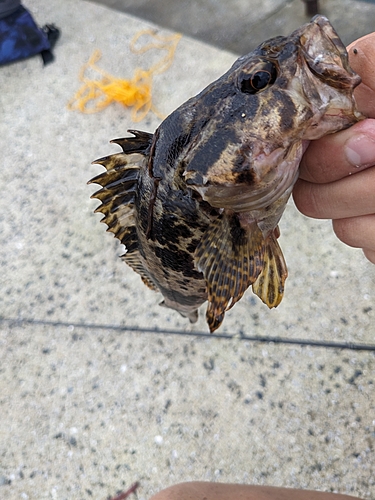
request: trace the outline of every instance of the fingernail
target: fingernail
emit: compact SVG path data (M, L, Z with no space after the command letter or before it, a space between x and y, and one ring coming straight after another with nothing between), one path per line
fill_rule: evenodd
M369 137L365 135L359 135L348 140L345 146L345 154L348 161L351 165L357 167L366 167L371 165L375 165L375 141Z

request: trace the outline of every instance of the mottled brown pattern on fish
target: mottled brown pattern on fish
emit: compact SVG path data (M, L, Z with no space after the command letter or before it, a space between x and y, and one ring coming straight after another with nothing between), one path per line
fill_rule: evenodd
M162 293L165 305L196 321L198 307L208 299L207 322L212 332L219 327L226 313L243 295L249 286L270 307L276 307L282 300L287 269L277 238L279 234L278 224L298 174L298 167L306 142L351 125L361 118L355 107L352 90L361 81L348 66L345 48L325 17L319 16L287 37L278 37L263 43L253 52L238 59L229 71L179 108L163 121L154 135L132 130L133 137L113 141L123 148L123 152L98 160L108 171L91 180L103 186L94 196L102 202L97 210L104 214L103 221L127 248L123 260L132 267L149 287Z

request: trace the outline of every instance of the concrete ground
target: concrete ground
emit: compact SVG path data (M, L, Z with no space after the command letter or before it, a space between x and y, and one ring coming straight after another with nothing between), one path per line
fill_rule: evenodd
M44 69L38 57L1 68L0 117L1 182L0 213L0 260L2 264L0 310L0 499L104 499L138 480L141 484L137 496L144 500L163 487L184 480L206 480L287 486L341 492L368 499L375 498L375 449L374 330L375 268L356 250L348 248L335 239L329 221L307 220L289 203L281 224L281 242L290 271L284 300L277 310L269 311L249 292L228 314L218 337L208 337L203 317L193 327L177 314L157 305L161 298L143 285L138 277L116 257L123 252L93 212L98 202L89 199L95 188L85 183L102 169L90 161L118 149L107 141L125 134L129 127L153 132L160 120L150 113L141 123L133 124L130 111L114 104L98 114L87 115L67 110L66 104L79 87L78 72L96 47L102 51L101 67L118 77L129 78L136 67L147 67L159 57L159 52L137 56L129 51L130 40L139 30L152 26L145 20L90 2L75 0L24 0L39 24L54 22L63 32L55 51L56 61ZM185 35L179 43L172 67L155 78L153 96L157 108L166 114L225 71L236 58L233 54ZM364 34L375 18L375 6L372 2L320 0L325 9L336 6L331 14L345 32ZM249 2L254 18L266 23L276 16L275 3L282 13L296 2L266 2L259 11L256 2ZM351 8L359 14L350 22ZM262 337L257 342L243 337Z
M185 34L220 48L239 54L247 53L267 38L280 35L287 35L309 19L306 15L306 3L302 0L230 0L177 0L173 1L167 0L94 0L98 3L126 13L134 15L162 26ZM319 13L326 15L339 33L344 43L348 45L352 41L361 36L374 30L375 0L317 0Z

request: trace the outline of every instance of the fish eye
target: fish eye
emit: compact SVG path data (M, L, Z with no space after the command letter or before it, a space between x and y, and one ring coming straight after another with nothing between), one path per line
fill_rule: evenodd
M276 65L271 62L267 62L258 69L250 74L248 74L241 79L240 84L241 91L245 93L254 94L264 89L270 85L274 83L277 77L277 72Z

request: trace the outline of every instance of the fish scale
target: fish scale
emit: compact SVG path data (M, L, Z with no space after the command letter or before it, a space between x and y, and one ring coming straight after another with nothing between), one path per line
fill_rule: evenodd
M211 333L221 326L226 312L238 302L249 287L270 308L278 306L283 298L287 267L277 239L280 233L278 225L297 178L300 160L309 141L351 126L363 117L356 109L353 91L361 79L349 68L346 50L327 18L317 16L287 37L279 37L266 41L251 53L239 58L224 75L181 106L165 119L154 133L128 130L133 136L111 141L122 147L122 152L97 160L107 170L89 181L100 185L101 189L92 195L102 203L96 210L104 215L102 220L127 249L123 259L151 289L161 292L164 298L162 305L176 310L195 323L198 317L198 308L207 301L206 319Z

